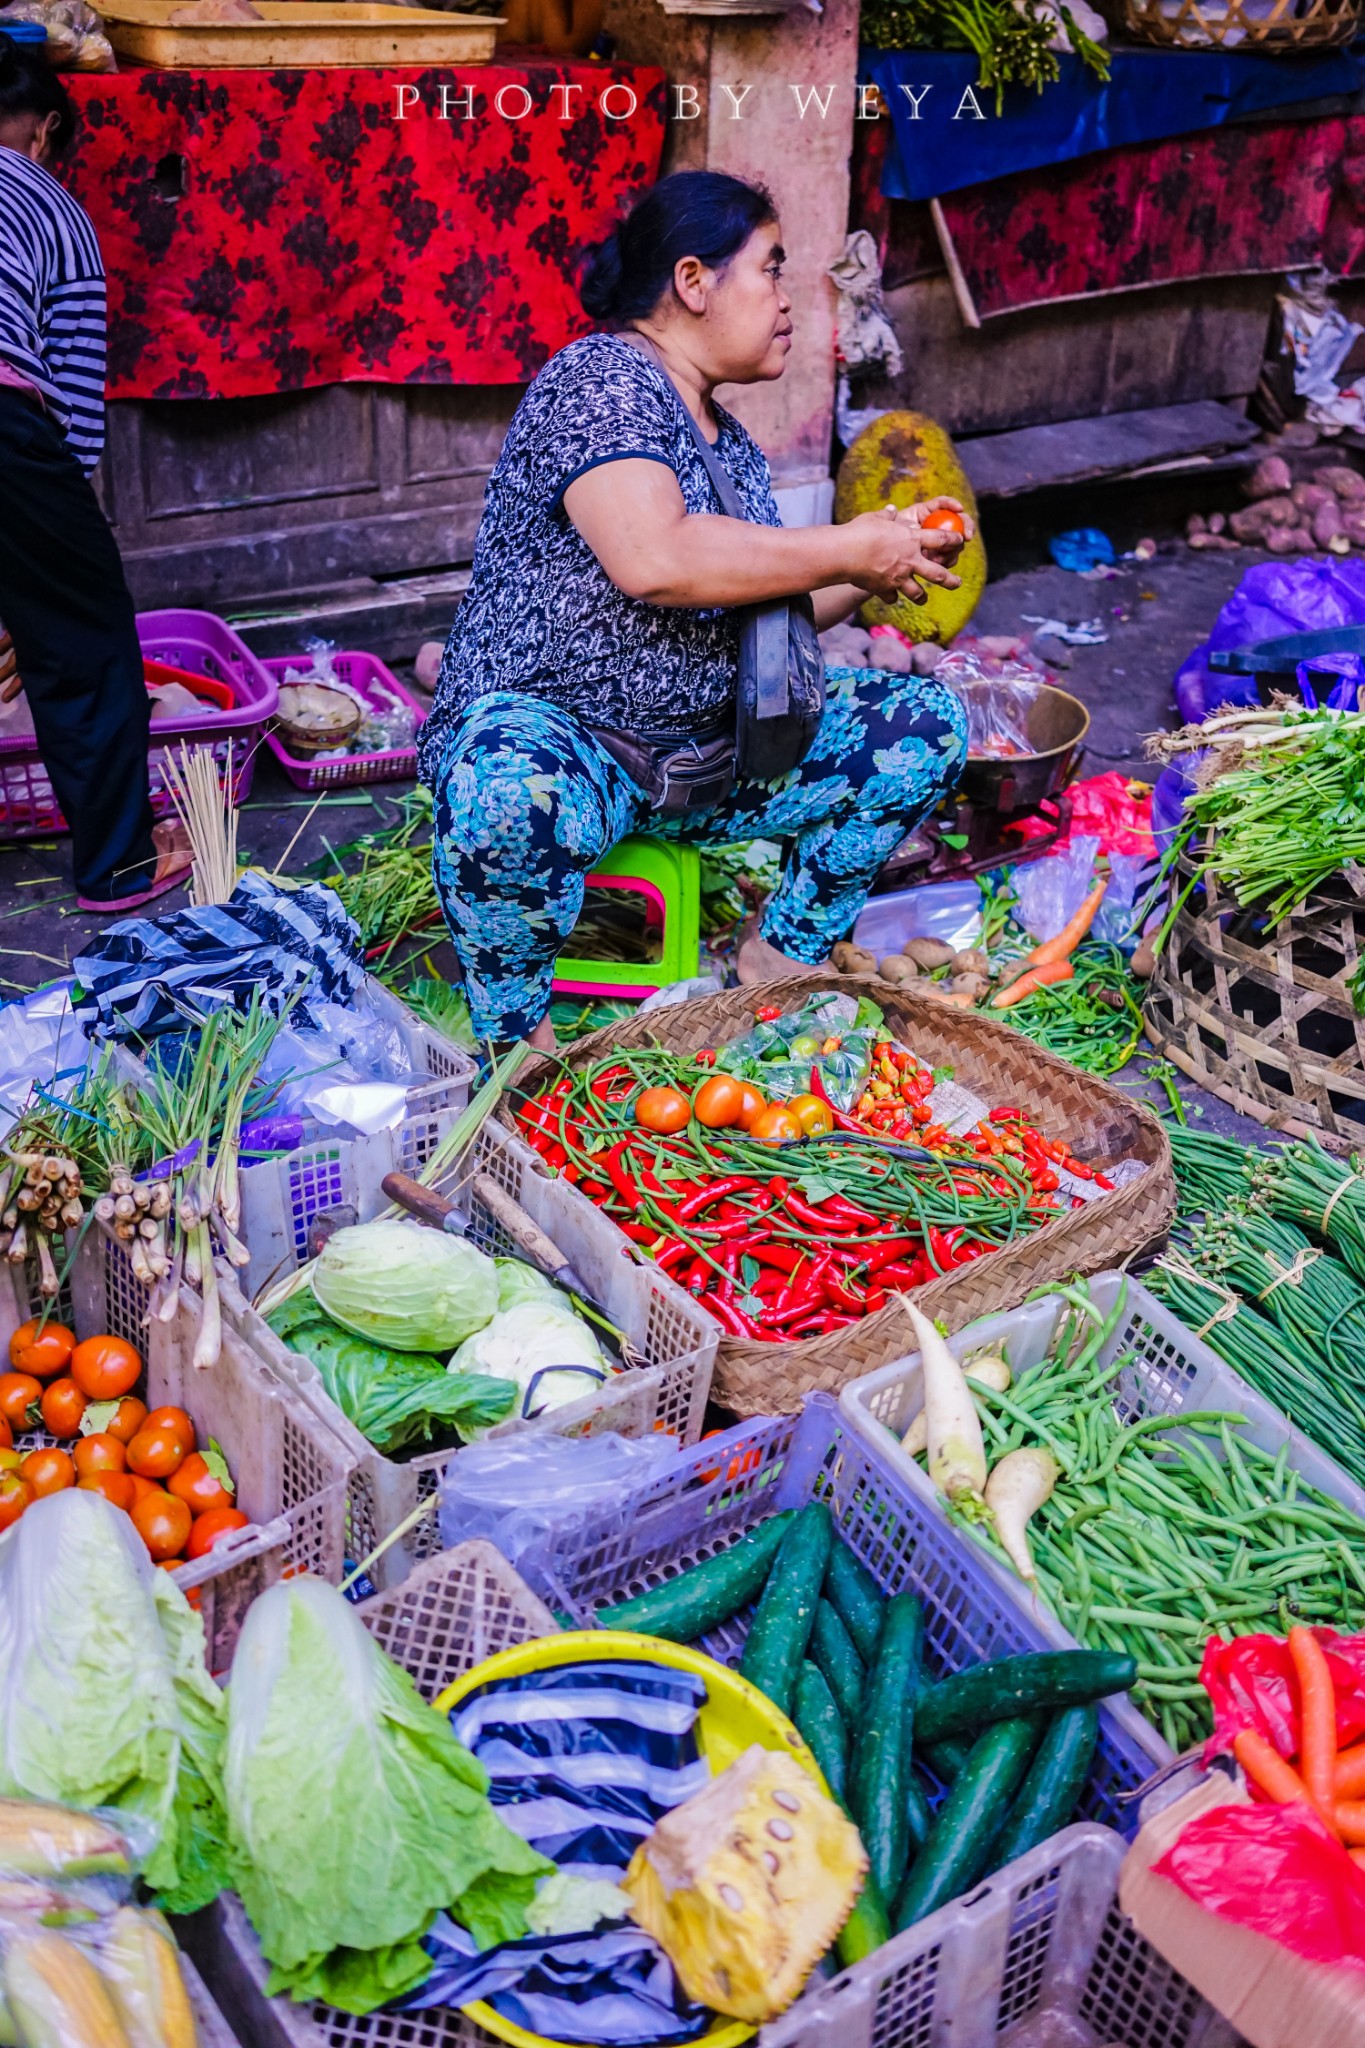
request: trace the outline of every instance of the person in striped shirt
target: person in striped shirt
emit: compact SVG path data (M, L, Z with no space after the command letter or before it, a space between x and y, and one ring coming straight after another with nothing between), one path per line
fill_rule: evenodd
M190 852L180 825L153 825L148 783L149 706L133 606L115 541L89 480L103 447L106 328L105 275L90 218L44 166L71 140L76 120L68 95L41 52L0 32L0 623L0 696L25 691L42 760L71 831L74 880L82 909L126 911L187 879Z

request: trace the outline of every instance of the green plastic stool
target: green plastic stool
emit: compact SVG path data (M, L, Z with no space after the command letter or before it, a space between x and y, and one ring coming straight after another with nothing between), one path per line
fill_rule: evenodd
M660 987L698 975L700 947L700 856L696 848L633 835L620 842L586 878L586 888L630 890L648 899L647 928L662 929L662 955L657 963L633 963L577 958L566 952L557 959L553 987L557 994L643 999Z

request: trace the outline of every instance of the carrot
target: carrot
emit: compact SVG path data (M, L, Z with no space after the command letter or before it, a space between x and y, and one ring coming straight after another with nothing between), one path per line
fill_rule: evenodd
M1365 1801L1337 1801L1333 1813L1334 1828L1346 1844L1358 1846L1365 1845Z
M1039 989L1074 977L1074 969L1069 961L1065 959L1031 967L993 997L991 1005L992 1009L1002 1009L1022 1000Z
M1365 1797L1365 1740L1338 1753L1334 1769L1334 1793L1337 1800Z
M1321 1646L1309 1628L1297 1626L1289 1630L1288 1643L1299 1684L1301 1720L1299 1750L1300 1770L1311 1799L1325 1818L1333 1813L1334 1799L1333 1776L1336 1754L1334 1683Z
M1348 1856L1358 1868L1365 1870L1365 1847L1349 1847L1347 1851Z
M1059 933L1035 947L1027 958L1035 965L1043 966L1067 959L1088 932L1108 887L1108 876L1097 882L1078 910Z
M1299 1775L1280 1755L1268 1739L1255 1730L1245 1729L1236 1734L1233 1744L1234 1755L1246 1775L1277 1805L1287 1805L1300 1801L1312 1805L1308 1790Z

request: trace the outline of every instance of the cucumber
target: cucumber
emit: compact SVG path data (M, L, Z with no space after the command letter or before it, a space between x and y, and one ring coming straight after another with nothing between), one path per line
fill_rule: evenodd
M873 1877L869 1873L851 1914L837 1938L836 1953L842 1966L847 1967L873 1953L890 1939L891 1930L888 1914Z
M887 1602L876 1663L872 1668L851 1781L851 1804L881 1897L894 1898L906 1868L909 1834L906 1783L910 1772L910 1754L906 1740L907 1700L917 1688L923 1636L923 1614L917 1598L903 1592Z
M926 1840L933 1827L933 1814L921 1783L913 1771L907 1768L906 1777L906 1808L908 1839L911 1853L916 1853Z
M857 1726L861 1720L865 1698L866 1676L863 1664L850 1635L838 1612L826 1597L818 1601L810 1645L810 1655L825 1677L847 1726Z
M938 1813L929 1836L916 1857L897 1900L894 1917L896 1933L902 1932L978 1881L989 1864L1002 1813L1021 1784L1040 1731L1040 1716L1034 1715L992 1723L978 1739L967 1762Z
M916 1740L916 1751L945 1787L951 1786L967 1761L972 1745L965 1737L954 1736L928 1743Z
M794 1514L789 1510L765 1522L723 1552L683 1572L660 1587L597 1611L598 1628L642 1633L686 1644L726 1621L758 1595Z
M833 1520L828 1506L818 1501L800 1510L784 1532L748 1634L739 1668L741 1676L757 1687L786 1714L792 1710L798 1672L806 1654L820 1592L833 1542Z
M871 1665L875 1659L885 1604L873 1577L841 1540L836 1540L830 1559L825 1588L826 1594L842 1619L864 1664Z
M1110 1651L1073 1650L1018 1655L971 1667L927 1690L920 1699L915 1726L920 1743L932 1743L944 1736L965 1733L976 1736L984 1726L1041 1709L1056 1709L1089 1703L1128 1689L1135 1681L1138 1669L1132 1656Z
M1092 1703L1063 1710L1053 1718L992 1849L989 1870L997 1869L1020 1856L1069 1823L1090 1770L1098 1740L1098 1708Z
M821 1671L809 1661L804 1661L798 1676L793 1717L797 1728L813 1755L831 1791L840 1803L846 1806L848 1739L847 1729L834 1696Z

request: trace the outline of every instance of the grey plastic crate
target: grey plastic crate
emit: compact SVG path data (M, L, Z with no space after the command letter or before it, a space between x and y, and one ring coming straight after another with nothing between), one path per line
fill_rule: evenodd
M952 2048L1188 2048L1238 2048L1242 2038L1138 1933L1116 1902L1117 1879L1125 1845L1114 1832L1089 1823L1066 1829L993 1876L968 1897L952 1902L828 1983L812 1985L789 2012L760 2031L759 2048Z
M819 1497L829 1503L837 1531L887 1594L912 1591L924 1605L926 1666L938 1678L972 1663L1050 1646L1038 1624L996 1585L975 1545L968 1545L871 1444L848 1426L831 1396L809 1396L801 1416L759 1419L709 1439L672 1463L665 1476L520 1558L518 1567L554 1610L570 1614L577 1626L594 1627L594 1609L660 1585L698 1561L725 1549L765 1518ZM1150 1749L1107 1704L1101 1710L1099 1747L1080 1806L1084 1816L1123 1830L1131 1825L1129 1799L1155 1768ZM738 1663L748 1625L747 1613L702 1640L701 1647L725 1663Z
M1219 1411L1246 1417L1236 1433L1274 1455L1287 1446L1289 1463L1311 1484L1361 1517L1365 1544L1365 1494L1335 1462L1292 1425L1273 1404L1245 1382L1142 1284L1128 1277L1127 1311L1099 1360L1108 1364L1125 1352L1134 1354L1116 1383L1115 1410L1122 1420L1182 1412ZM840 1407L848 1423L873 1445L919 1499L946 1523L943 1501L919 1462L901 1447L900 1439L923 1405L921 1366L916 1352L849 1383L841 1390ZM1049 1296L1010 1311L980 1319L948 1337L949 1348L960 1361L987 1344L1003 1344L1016 1377L1045 1361L1066 1305L1059 1296ZM1056 1647L1074 1646L1075 1638L999 1559L963 1530L994 1584ZM1170 1747L1130 1700L1114 1709L1134 1741L1146 1747L1155 1765L1170 1761ZM1111 1271L1089 1281L1091 1297L1106 1315L1114 1307L1125 1276ZM1202 1439L1216 1457L1219 1447Z
M635 1265L619 1232L587 1202L566 1203L561 1186L538 1175L530 1148L490 1121L470 1150L438 1183L469 1218L469 1240L491 1255L514 1249L502 1226L468 1191L474 1174L485 1174L514 1198L559 1247L617 1326L646 1362L534 1423L506 1422L495 1433L535 1430L590 1436L612 1431L634 1438L665 1430L690 1445L700 1436L719 1337L718 1327L677 1284L654 1268ZM387 1458L373 1448L330 1398L314 1365L284 1344L254 1310L225 1291L225 1314L272 1369L288 1379L336 1436L351 1460L349 1546L354 1561L362 1560L434 1492L454 1451L445 1448L405 1459ZM382 1589L399 1584L413 1564L441 1549L434 1510L384 1553L371 1570L372 1581ZM373 1215L386 1205L377 1185L366 1193L366 1212Z

